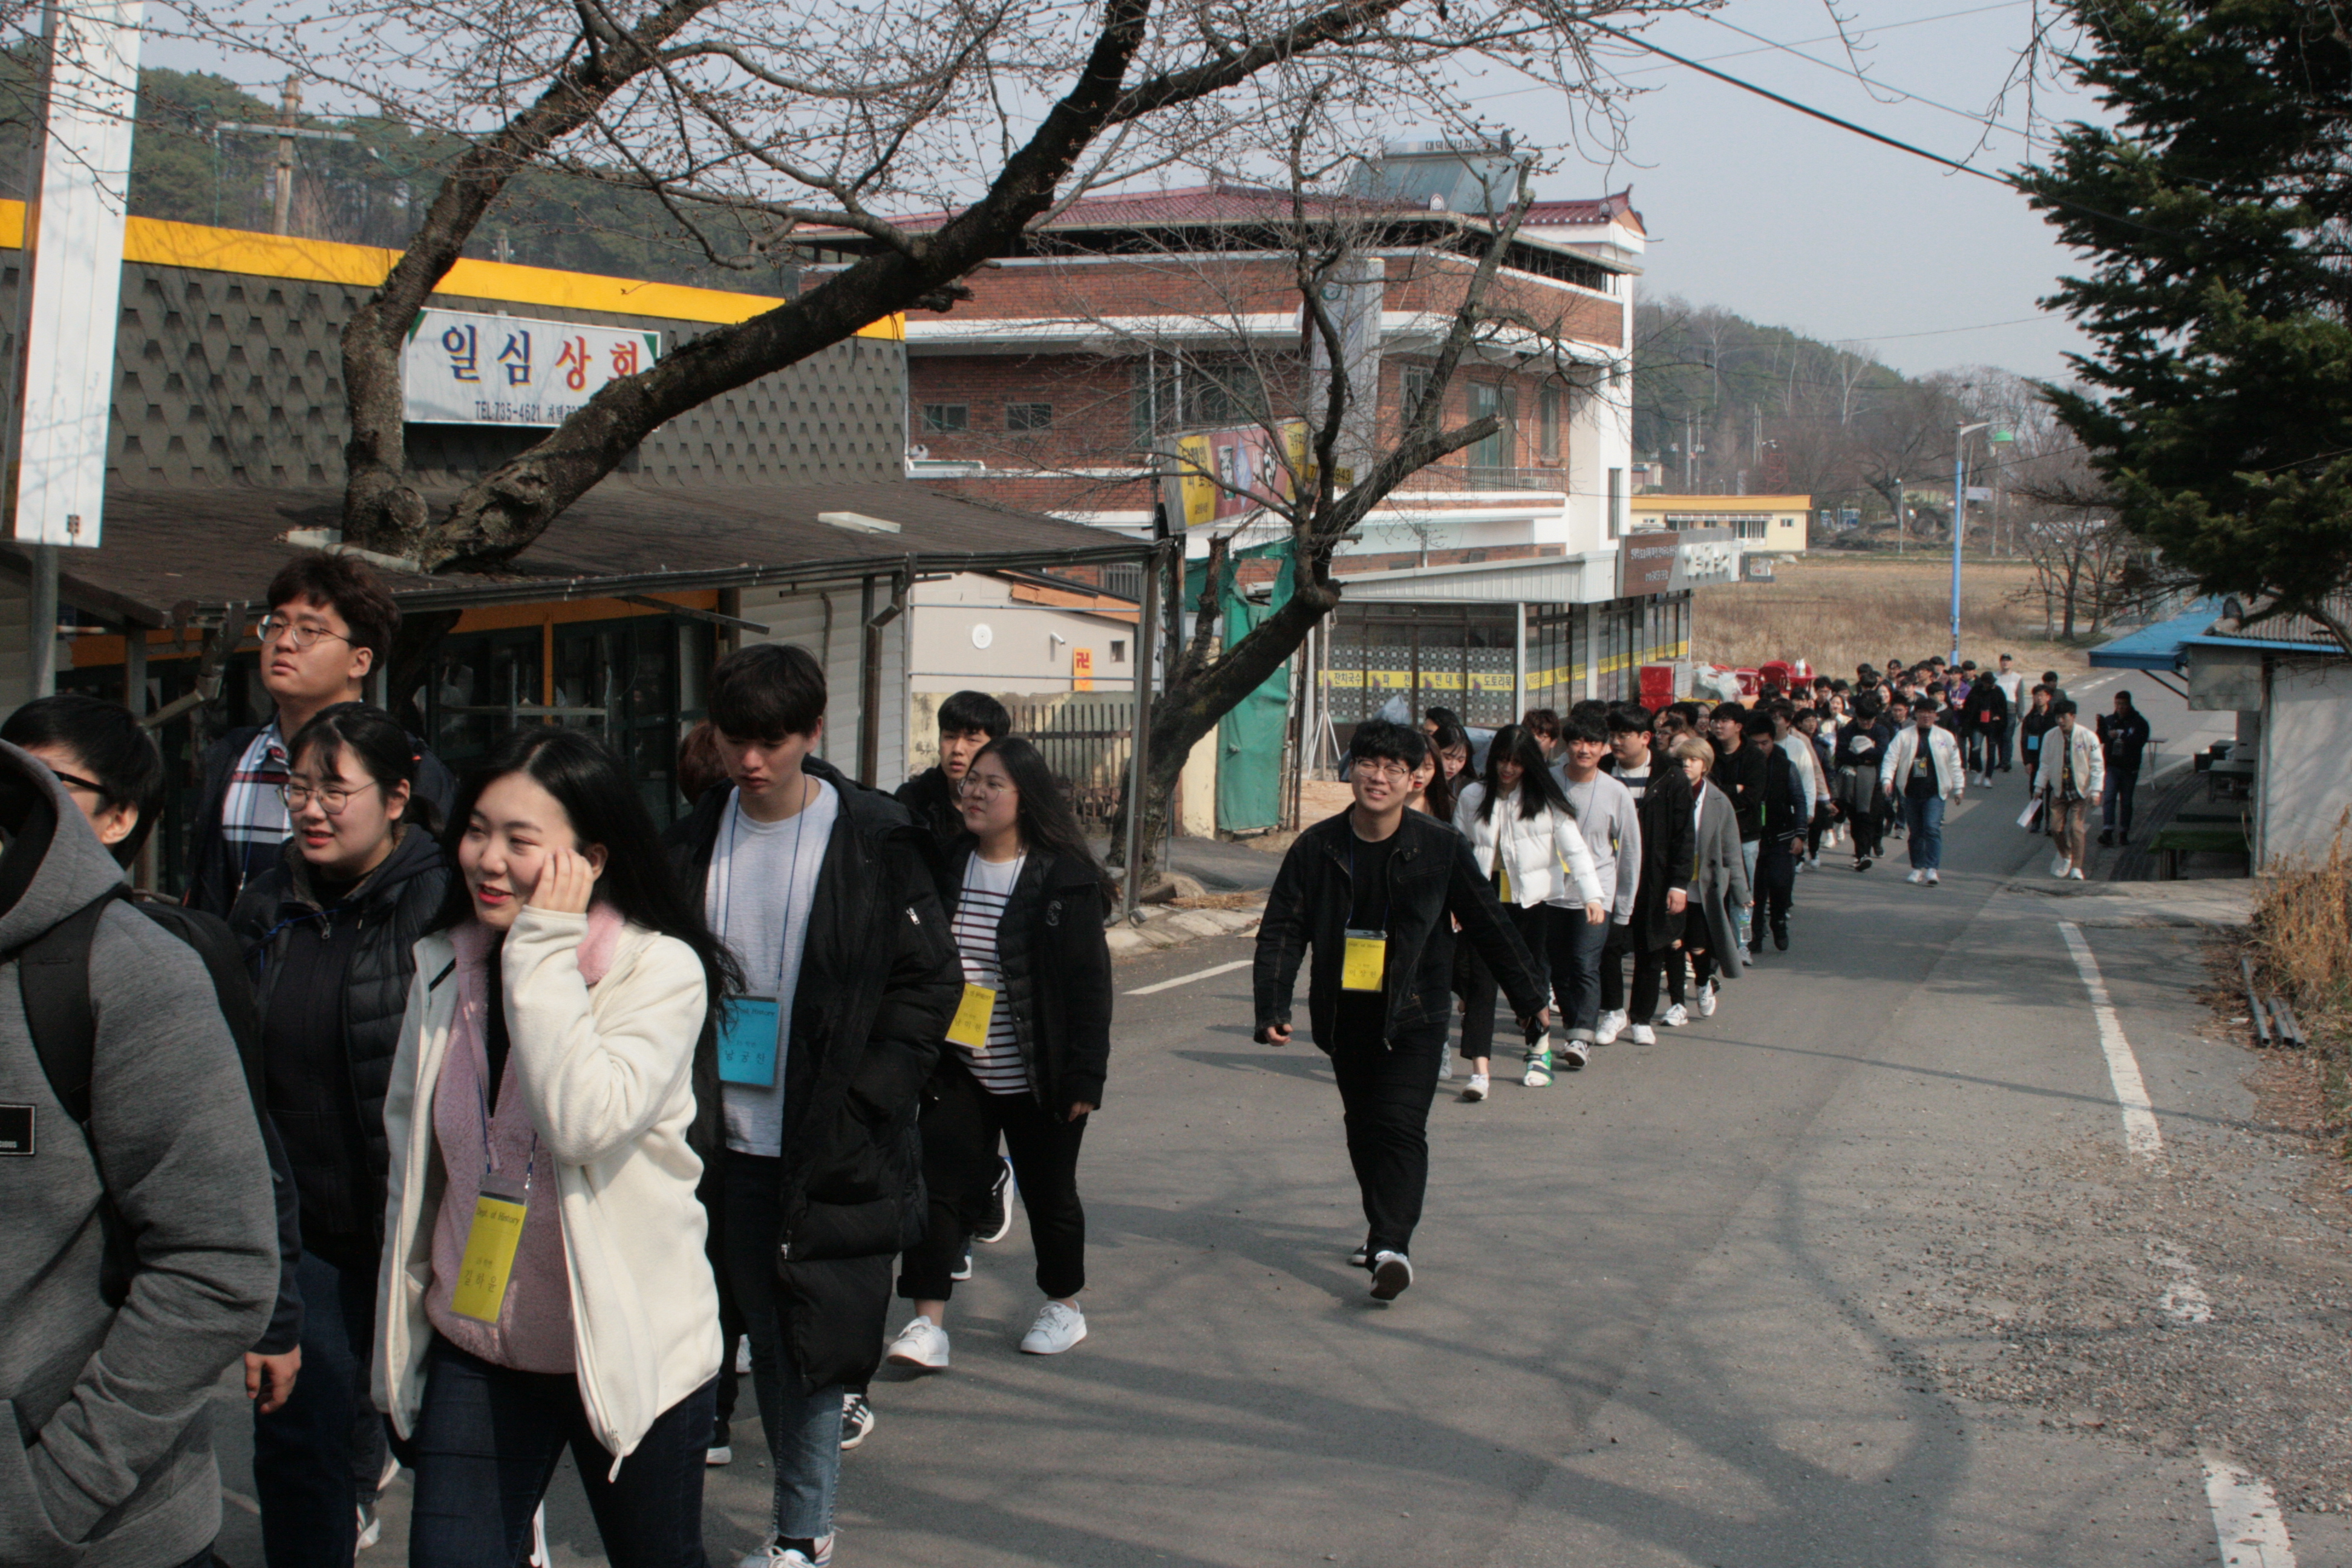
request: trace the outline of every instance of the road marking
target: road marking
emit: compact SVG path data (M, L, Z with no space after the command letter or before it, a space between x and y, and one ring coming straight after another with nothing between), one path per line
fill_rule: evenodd
M1218 965L1198 972L1129 991L1125 994L1131 996L1147 995L1174 988L1250 966L1255 963L1255 958L1245 958Z
M2295 1568L2296 1562L2278 1503L2270 1487L2255 1475L2211 1454L2204 1456L2207 1489L2223 1568Z
M2163 1292L2158 1300L2159 1309L2178 1321L2192 1324L2209 1323L2211 1317L2211 1301L2195 1278L2193 1264L2183 1247L2168 1240L2154 1239L2147 1244L2147 1253L2152 1264L2176 1276L2175 1282Z
M2061 921L2058 924L2089 997L2116 1098L2121 1110L2127 1149L2134 1154L2151 1160L2161 1159L2164 1152L2161 1133L2137 1063L2121 1026L2095 959L2075 922Z

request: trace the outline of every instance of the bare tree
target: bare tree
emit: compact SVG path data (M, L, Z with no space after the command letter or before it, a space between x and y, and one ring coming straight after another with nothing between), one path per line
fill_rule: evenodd
M181 34L292 68L383 118L462 138L464 148L423 207L402 259L346 330L342 362L352 419L343 522L353 541L437 568L485 565L510 558L664 421L902 311L951 308L971 276L1076 195L1177 168L1262 168L1283 158L1264 128L1305 125L1317 155L1370 144L1396 124L1419 121L1445 135L1484 133L1465 89L1480 61L1568 91L1607 127L1618 89L1592 68L1584 19L1640 19L1696 0L1633 0L1589 7L1570 0L1459 0L1433 11L1398 0L1244 0L1205 8L1114 0L1097 11L984 0L885 0L855 7L783 0L577 0L570 6L516 7L483 0L173 0ZM850 231L877 243L866 254L766 313L703 333L635 374L614 380L538 443L436 510L409 481L403 454L400 347L416 314L520 171L540 168L648 195L714 264L762 265L810 226ZM943 216L920 226L901 220L924 210Z

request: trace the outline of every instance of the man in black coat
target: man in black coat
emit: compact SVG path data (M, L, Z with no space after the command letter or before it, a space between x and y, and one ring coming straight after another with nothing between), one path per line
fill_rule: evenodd
M1811 811L1803 779L1787 753L1774 740L1772 719L1764 713L1751 713L1746 722L1746 743L1764 748L1766 787L1759 812L1759 860L1754 891L1759 910L1766 918L1750 925L1749 946L1751 956L1760 955L1768 924L1777 951L1786 951L1789 945L1789 918L1796 875L1796 866Z
M1654 747L1654 722L1648 710L1633 704L1612 714L1609 722L1616 764L1612 775L1635 794L1642 837L1642 871L1633 917L1623 934L1633 959L1625 1040L1637 1045L1654 1044L1665 963L1681 960L1674 946L1685 930L1688 887L1696 859L1695 796L1681 763Z
M2135 792L2145 752L2152 733L2147 719L2136 707L2128 691L2119 690L2115 694L2112 713L2097 718L2096 727L2105 763L2102 795L2102 828L2097 841L2102 847L2127 843L2132 824Z
M961 689L941 701L937 716L940 763L906 781L895 793L895 798L909 811L917 824L928 830L938 847L942 878L956 848L967 836L957 794L973 760L986 744L1011 732L1012 716L1000 701L984 692ZM941 899L951 897L953 883L942 883Z
M889 796L857 786L813 754L822 739L826 695L823 668L798 647L763 643L728 656L711 672L710 715L732 787L709 789L667 837L674 864L744 970L750 994L729 1003L719 1039L696 1054L697 1106L723 1114L725 1145L704 1188L725 1266L751 1341L755 1384L774 1463L777 1530L767 1549L820 1562L831 1553L845 1386L865 1387L879 1363L896 1255L919 1237L923 1217L918 1108L962 991L961 971L936 892L924 833Z
M1981 785L1990 787L2011 715L2007 695L1995 679L1980 674L1972 683L1963 707L1964 755Z
M1428 1171L1426 1124L1452 1015L1454 921L1498 982L1531 1037L1549 1023L1543 981L1473 858L1467 841L1449 826L1404 806L1412 773L1428 756L1424 736L1404 726L1377 720L1360 726L1351 742L1353 807L1302 831L1285 857L1260 926L1255 961L1255 1039L1269 1045L1289 1044L1297 973L1311 948L1308 1006L1316 1044L1330 1057L1345 1110L1347 1142L1370 1229L1353 1261L1372 1271L1371 1296L1391 1300L1412 1282L1409 1246L1422 1212Z

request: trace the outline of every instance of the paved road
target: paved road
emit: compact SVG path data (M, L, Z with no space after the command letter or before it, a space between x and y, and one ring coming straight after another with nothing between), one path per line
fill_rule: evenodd
M1941 889L1906 887L1897 866L1800 879L1793 948L1730 987L1721 1014L1644 1048L1618 1044L1548 1091L1505 1086L1483 1107L1439 1099L1428 1218L1414 1248L1420 1281L1395 1305L1371 1304L1343 1255L1361 1233L1327 1068L1317 1052L1252 1045L1245 968L1123 1002L1113 1081L1087 1147L1092 1339L1058 1360L1021 1357L1013 1346L1035 1305L1024 1227L991 1249L955 1305L953 1372L877 1388L880 1429L845 1466L843 1565L1399 1563L1686 1565L2211 1563L2221 1560L2200 1465L1946 1396L1921 1362L1952 1351L1895 1328L1879 1301L1964 1209L1999 1208L2013 1173L2124 1136L2105 1058L2058 921L2078 907L2032 885L2044 848L2012 826L2024 789L2014 774L1955 814ZM2193 942L2176 929L2087 928L2162 1124L2221 1123L2246 1113L2235 1074L2196 1066ZM722 1565L764 1524L766 1477L743 1425L735 1465L710 1476L709 1543ZM1247 940L1203 943L1121 967L1128 991L1247 957ZM600 1562L575 1483L562 1479L550 1507L558 1563ZM2142 693L2178 756L2202 719ZM404 1479L392 1494L387 1541L362 1562L402 1560ZM2298 1542L2305 1563L2352 1560L2352 1540L2338 1534ZM232 1509L224 1555L255 1563L251 1518Z

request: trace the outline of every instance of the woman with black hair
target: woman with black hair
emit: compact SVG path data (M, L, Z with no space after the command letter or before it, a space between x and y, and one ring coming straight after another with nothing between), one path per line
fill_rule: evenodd
M960 789L964 820L972 840L960 854L950 925L966 978L963 996L920 1117L930 1225L922 1241L904 1255L898 1292L917 1311L887 1352L892 1363L936 1372L950 1364L945 1317L955 1272L970 1245L969 1224L993 1182L1000 1135L1010 1155L1036 1254L1036 1284L1047 1299L1019 1347L1030 1354L1056 1354L1080 1342L1088 1331L1076 1299L1085 1285L1085 1219L1075 1173L1087 1119L1102 1101L1112 1007L1110 963L1104 929L1109 889L1043 755L1027 740L1006 736L989 742L972 761Z
M1453 821L1454 803L1465 781L1463 777L1471 750L1466 731L1449 719L1438 721L1428 732L1426 755L1413 772L1406 805L1448 823Z
M512 1568L562 1451L571 1447L610 1562L622 1567L701 1568L701 1494L722 1342L691 1133L698 1109L692 1076L706 1013L737 988L734 966L667 866L644 799L609 751L578 731L533 728L508 735L467 779L454 805L448 846L460 871L432 931L423 940L383 1116L392 1152L373 1392L411 1449L417 1476L409 1557L420 1568Z
M282 1407L256 1409L253 1474L269 1564L349 1564L356 1549L375 1540L374 1500L389 1473L383 1428L368 1388L389 1159L382 1111L415 968L414 945L441 907L449 880L446 858L433 836L432 805L415 792L417 758L404 729L382 710L353 701L325 708L292 738L281 795L291 831L278 863L245 885L229 916L256 982L267 1106L286 1148L299 1205L302 1249L295 1275L303 1302L299 1375Z
M1498 731L1490 744L1484 778L1463 790L1454 824L1468 840L1480 872L1494 883L1503 911L1526 945L1546 994L1550 987L1546 963L1549 923L1555 907L1594 925L1608 919L1605 899L1591 853L1538 737L1523 725L1508 725ZM1470 972L1460 1053L1470 1062L1471 1073L1462 1099L1475 1102L1486 1099L1490 1086L1490 1053L1497 984L1482 963ZM1540 1088L1549 1082L1550 1047L1529 1042L1526 1083ZM1568 1047L1573 1066L1583 1066L1581 1047L1572 1041Z

